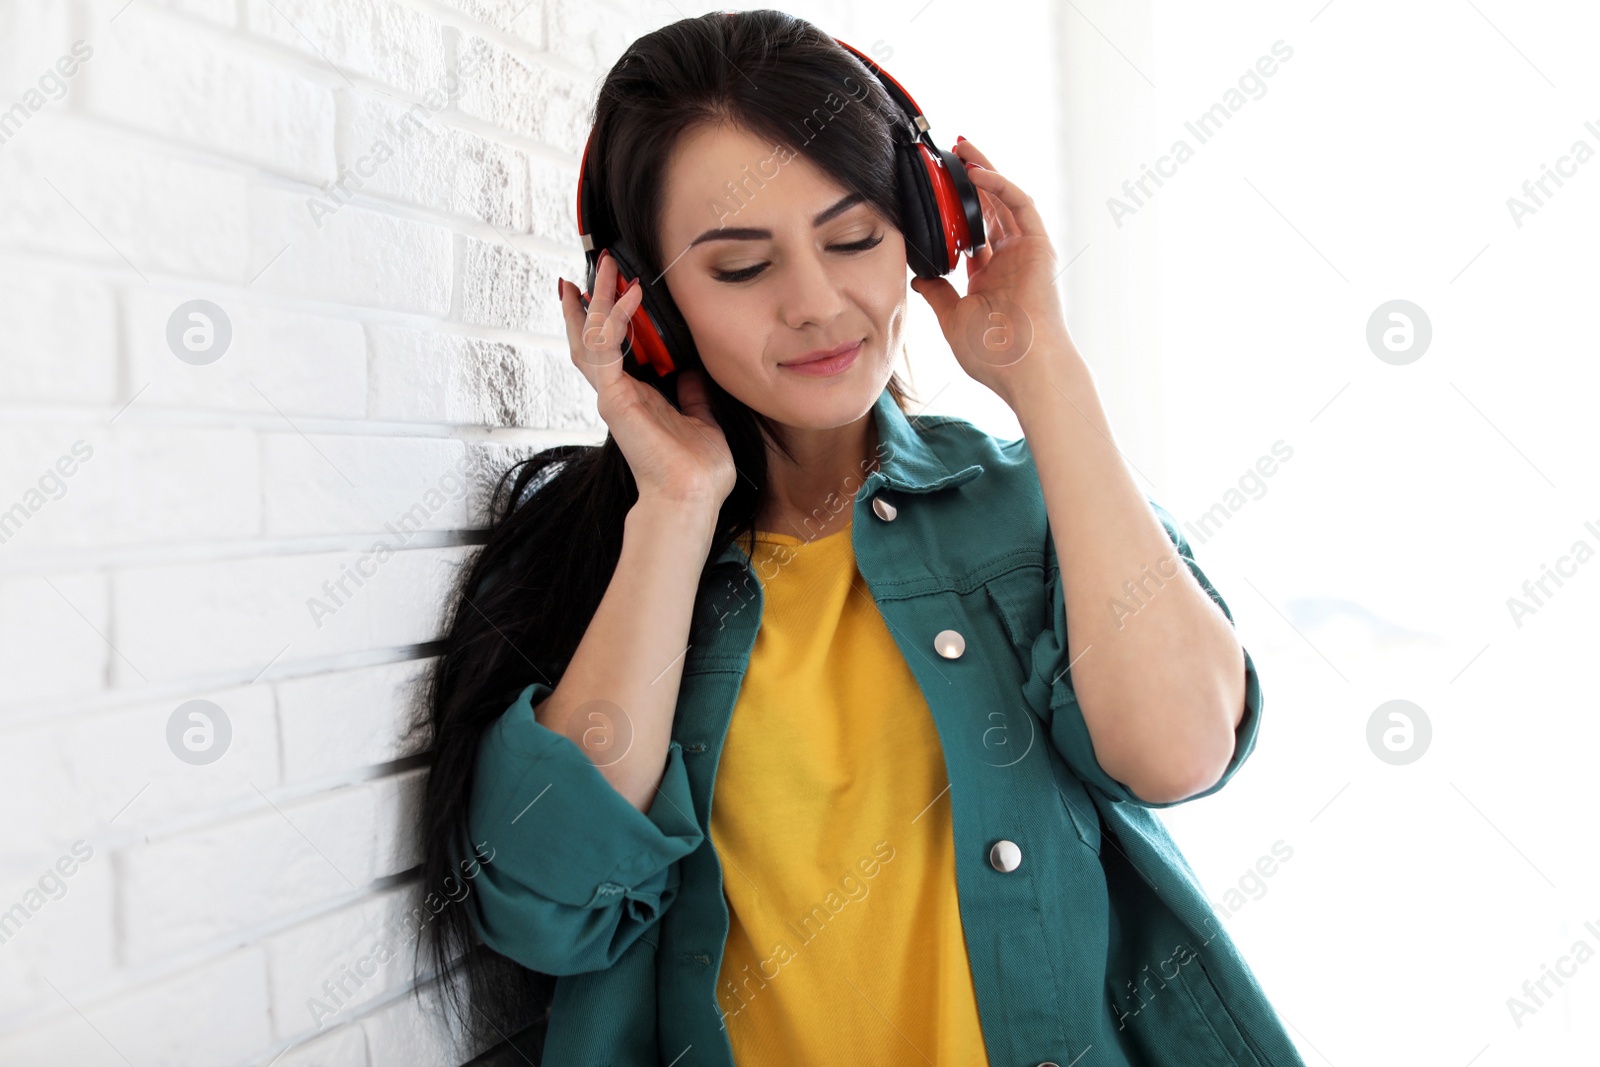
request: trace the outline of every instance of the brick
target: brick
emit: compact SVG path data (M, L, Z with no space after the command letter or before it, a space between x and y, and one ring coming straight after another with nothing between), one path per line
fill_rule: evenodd
M43 1065L70 1064L74 1067L128 1067L129 1060L117 1049L113 1047L84 1020L63 1005L64 1014L58 1014L51 1022L35 1025L0 1037L0 1062L21 1065Z
M70 985L62 990L77 1011L55 999L60 1011L53 1021L0 1040L0 1062L19 1065L70 1064L74 1067L127 1067L128 1063L168 1065L172 1067L212 1067L220 1063L239 1063L268 1041L264 954L260 948L244 948L158 981L146 982L109 1000L86 1001ZM181 1005L182 1025L174 1025L173 1007Z
M140 6L154 8L213 24L223 28L230 28L238 24L237 0L147 0L139 0ZM84 0L87 13L87 24L91 27L108 26L115 30L112 20L116 16L116 25L120 25L123 10L128 0Z
M576 221L577 168L529 159L530 201L529 229L534 235L564 246L579 247L580 241ZM582 281L581 277L573 277L573 281Z
M564 352L397 327L374 325L367 328L371 353L370 417L383 420L439 422L458 425L553 427L572 419L574 405L585 401L593 408L593 390Z
M92 1017L109 1040L137 1062L198 1066L239 1061L265 1044L268 1035L264 952L258 948L242 948L160 981L143 984L131 993L95 1010ZM172 1026L172 1005L185 1005L185 1026Z
M362 1019L361 1024L367 1035L369 1051L374 1064L427 1063L432 1064L463 1064L477 1052L459 1031L455 1017L444 1012L436 985L431 984L415 997L409 995L395 999Z
M15 830L0 845L0 867L31 866L48 851L60 852L61 842L89 835L92 842L118 834L138 833L202 811L241 801L260 802L256 789L272 790L279 782L276 718L272 692L264 685L189 693L162 700L53 721L13 735L0 753L0 810L13 812ZM226 716L232 735L219 761L196 766L183 761L168 747L167 723L182 703L197 698L214 702Z
M264 265L278 257L254 284L259 289L308 299L442 317L449 311L453 268L452 232L443 226L395 217L356 205L331 201L323 191L307 195L265 188L253 190L250 213L254 262Z
M115 653L102 635L111 635L109 592L104 574L90 571L58 571L0 577L0 707L93 692L106 686L109 664Z
M451 530L465 525L468 487L464 477L465 446L459 441L434 438L273 433L263 437L263 495L267 502L266 531L270 536L303 536L332 533L370 533L383 536L390 545L402 546L420 532Z
M110 480L99 475L114 459L113 433L102 422L23 422L18 420L0 427L0 485L6 485L9 498L0 498L0 544L13 555L57 547L63 537L70 537L86 505L103 504Z
M261 528L255 435L249 431L212 427L169 427L131 423L124 428L120 423L107 439L107 466L87 470L97 497L110 505L111 523L83 521L79 530L94 533L99 544L239 537L253 535ZM98 489L113 472L117 480L104 495ZM81 535L65 539L70 542L82 540Z
M366 339L359 323L249 303L232 294L213 294L211 298L226 314L233 334L229 347L217 361L200 367L184 363L171 349L167 335L168 321L180 305L200 295L194 290L139 286L129 291L124 301L130 377L135 389L151 383L136 405L256 412L273 416L306 416L358 419L366 416Z
M67 119L53 118L48 137L30 136L13 140L0 155L0 247L99 263L141 283L159 273L243 283L267 260L263 257L251 268L246 178L234 172L181 159Z
M18 814L6 836L0 842L0 884L36 876L33 868L52 861L61 848L60 828L40 821L39 816L50 812L50 806L72 787L74 779L70 757L64 743L64 731L56 728L38 728L9 734L0 761L0 805ZM0 895L0 914L15 901ZM68 814L69 832L78 830ZM106 819L116 813L112 810L105 813Z
M49 108L60 106L60 91L48 76L52 71L61 76L55 65L59 57L70 52L75 37L69 5L43 0L13 0L0 6L0 109L9 109L31 90L39 93L40 109L22 120L22 129L28 128ZM19 128L0 126L0 145L12 134L20 135Z
M349 575L366 549L126 568L113 575L114 621L119 645L151 682L233 671L258 672L272 662L280 665L363 650L408 646L438 639L447 594L472 548L412 549L393 553L362 586L346 579L343 595L334 582ZM113 670L114 685L145 684L119 663Z
M254 535L260 529L260 496L256 478L257 448L254 433L217 427L171 427L138 423L125 415L116 423L13 423L0 430L0 475L15 488L60 483L60 496L34 509L7 546L16 551ZM18 496L23 505L32 508L30 499Z
M315 1037L293 1047L279 1059L272 1062L272 1067L369 1067L365 1033L358 1025L345 1025L323 1036Z
M6 300L0 303L0 336L6 339L6 357L0 360L0 393L8 402L35 401L105 404L116 396L116 307L110 287L91 275L52 269L19 260L0 263L0 292L6 293Z
M523 153L465 131L440 124L442 113L420 102L404 108L353 93L347 95L350 116L341 133L339 156L343 188L472 219L480 219L509 234L527 231L528 166Z
M408 871L422 862L420 831L423 801L428 769L421 767L377 780L371 787L375 796L375 808L378 812L377 829L376 863L379 878Z
M492 42L479 43L469 36L462 42L465 49L487 48L486 58L461 77L461 91L458 106L463 112L510 133L554 147L576 157L588 135L594 87L588 79L582 79L540 65Z
M0 484L7 484L10 499L0 499L0 542L13 554L56 547L60 537L71 532L76 515L90 497L103 497L106 486L99 475L115 454L114 435L98 422L23 422L19 420L0 427Z
M99 835L80 835L51 842L49 848L29 858L25 866L10 868L0 880L0 909L9 913L21 903L29 916L19 924L13 917L0 947L0 1002L12 1013L24 1007L50 1011L62 1003L49 981L61 988L85 988L110 982L114 975L114 876L109 851L99 845ZM88 860L80 862L69 851L78 841L94 850ZM70 876L54 865L65 856ZM0 1063L19 1062L0 1055Z
M411 660L283 680L275 685L278 706L285 782L294 783L312 781L388 762L419 752L426 737L407 738L411 704L433 661Z
M583 374L572 362L568 353L550 350L543 379L548 410L538 423L549 429L581 431L590 436L598 434L602 439L609 430L598 412L595 391Z
M266 942L273 1021L276 1037L287 1038L312 1030L324 1030L343 1024L357 1014L360 1006L409 983L415 940L409 940L405 926L397 921L413 905L414 887L404 886L375 894L354 904L272 936Z
M77 776L70 805L78 810L77 825L113 830L107 823L115 816L115 829L131 833L238 801L258 802L259 792L274 789L280 781L275 707L271 691L261 684L187 693L168 699L76 718L60 727ZM214 764L194 765L182 761L168 745L167 724L179 707L193 698L214 702L227 717L231 735L224 753Z
M360 785L293 802L276 801L276 809L181 833L171 838L125 847L115 857L121 885L122 959L135 966L366 887L373 878L375 854L373 792Z
M481 24L492 27L517 39L533 49L542 49L544 40L542 10L544 5L530 4L525 0L443 0L446 4Z
M417 98L431 90L443 92L446 68L442 28L433 19L390 0L246 0L249 31L307 55L320 64L332 64L342 81L351 76L363 76L402 90Z
M161 7L215 23L225 27L235 26L238 22L237 0L155 0ZM127 0L110 0L110 6L122 4Z
M587 70L598 71L610 67L621 55L635 35L632 28L616 17L614 13L587 0L549 0L544 6L549 28L548 51Z
M580 277L578 266L574 261L526 253L501 241L487 241L468 236L461 238L461 281L459 317L473 324L566 337L566 328L560 305L555 298L557 277Z
M127 126L164 136L203 150L247 162L269 172L313 182L328 180L333 174L334 107L331 91L297 72L269 62L231 44L228 37L139 4L129 9L108 27L101 46L80 73L85 111Z
M254 947L234 951L166 979L141 986L136 992L102 1008L96 1014L97 1023L109 1038L139 1062L204 1065L241 1061L268 1041L266 981L264 951ZM184 1026L172 1026L172 1005L184 1005Z
M140 6L150 6L214 24L220 27L230 28L238 24L237 0L147 0L140 0ZM127 0L87 0L88 21L91 26L109 25L114 15L121 22L120 12L127 4Z

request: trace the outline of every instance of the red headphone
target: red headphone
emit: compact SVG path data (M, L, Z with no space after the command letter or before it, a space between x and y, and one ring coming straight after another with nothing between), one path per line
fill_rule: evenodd
M943 277L957 266L961 250L975 255L986 244L980 199L963 163L954 154L938 147L929 133L930 126L917 104L897 81L863 53L835 37L871 71L908 120L905 126L895 125L895 169L908 262L919 278ZM623 348L625 370L646 382L699 363L691 333L664 284L653 284L641 272L642 261L624 239L616 238L607 247L617 266L616 297L620 297L635 278L639 279L643 301L630 319ZM602 249L594 239L592 221L596 216L593 188L598 184L589 179L588 158L594 135L592 128L580 164L576 218L588 266L582 300L586 309L596 281Z

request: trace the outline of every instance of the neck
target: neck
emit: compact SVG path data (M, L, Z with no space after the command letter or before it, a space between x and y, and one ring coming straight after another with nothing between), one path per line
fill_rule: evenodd
M768 447L768 484L756 528L812 540L844 529L850 522L855 494L877 463L877 428L871 409L862 418L842 426L823 429L777 428L795 459L772 447Z

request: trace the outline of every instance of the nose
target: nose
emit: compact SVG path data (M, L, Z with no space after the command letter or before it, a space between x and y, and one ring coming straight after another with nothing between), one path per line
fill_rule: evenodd
M821 250L811 249L792 260L781 299L780 316L787 326L798 329L811 325L826 327L838 316L845 303L839 280L831 276Z

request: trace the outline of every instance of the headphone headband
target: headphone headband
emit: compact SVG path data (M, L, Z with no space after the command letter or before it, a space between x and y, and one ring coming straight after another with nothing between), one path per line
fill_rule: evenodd
M835 36L833 41L857 58L874 77L905 117L906 141L896 143L896 178L909 263L919 277L939 277L954 269L963 250L972 256L986 244L980 199L961 160L933 143L929 123L909 92L868 55ZM616 296L636 277L640 282L643 301L629 321L624 366L634 376L649 381L698 362L692 336L665 287L657 287L641 275L644 265L622 239L613 239L608 247L618 266ZM596 235L600 193L590 175L589 162L598 124L590 129L581 157L575 208L577 227L587 263L586 286L580 297L586 308L596 281L602 249Z

